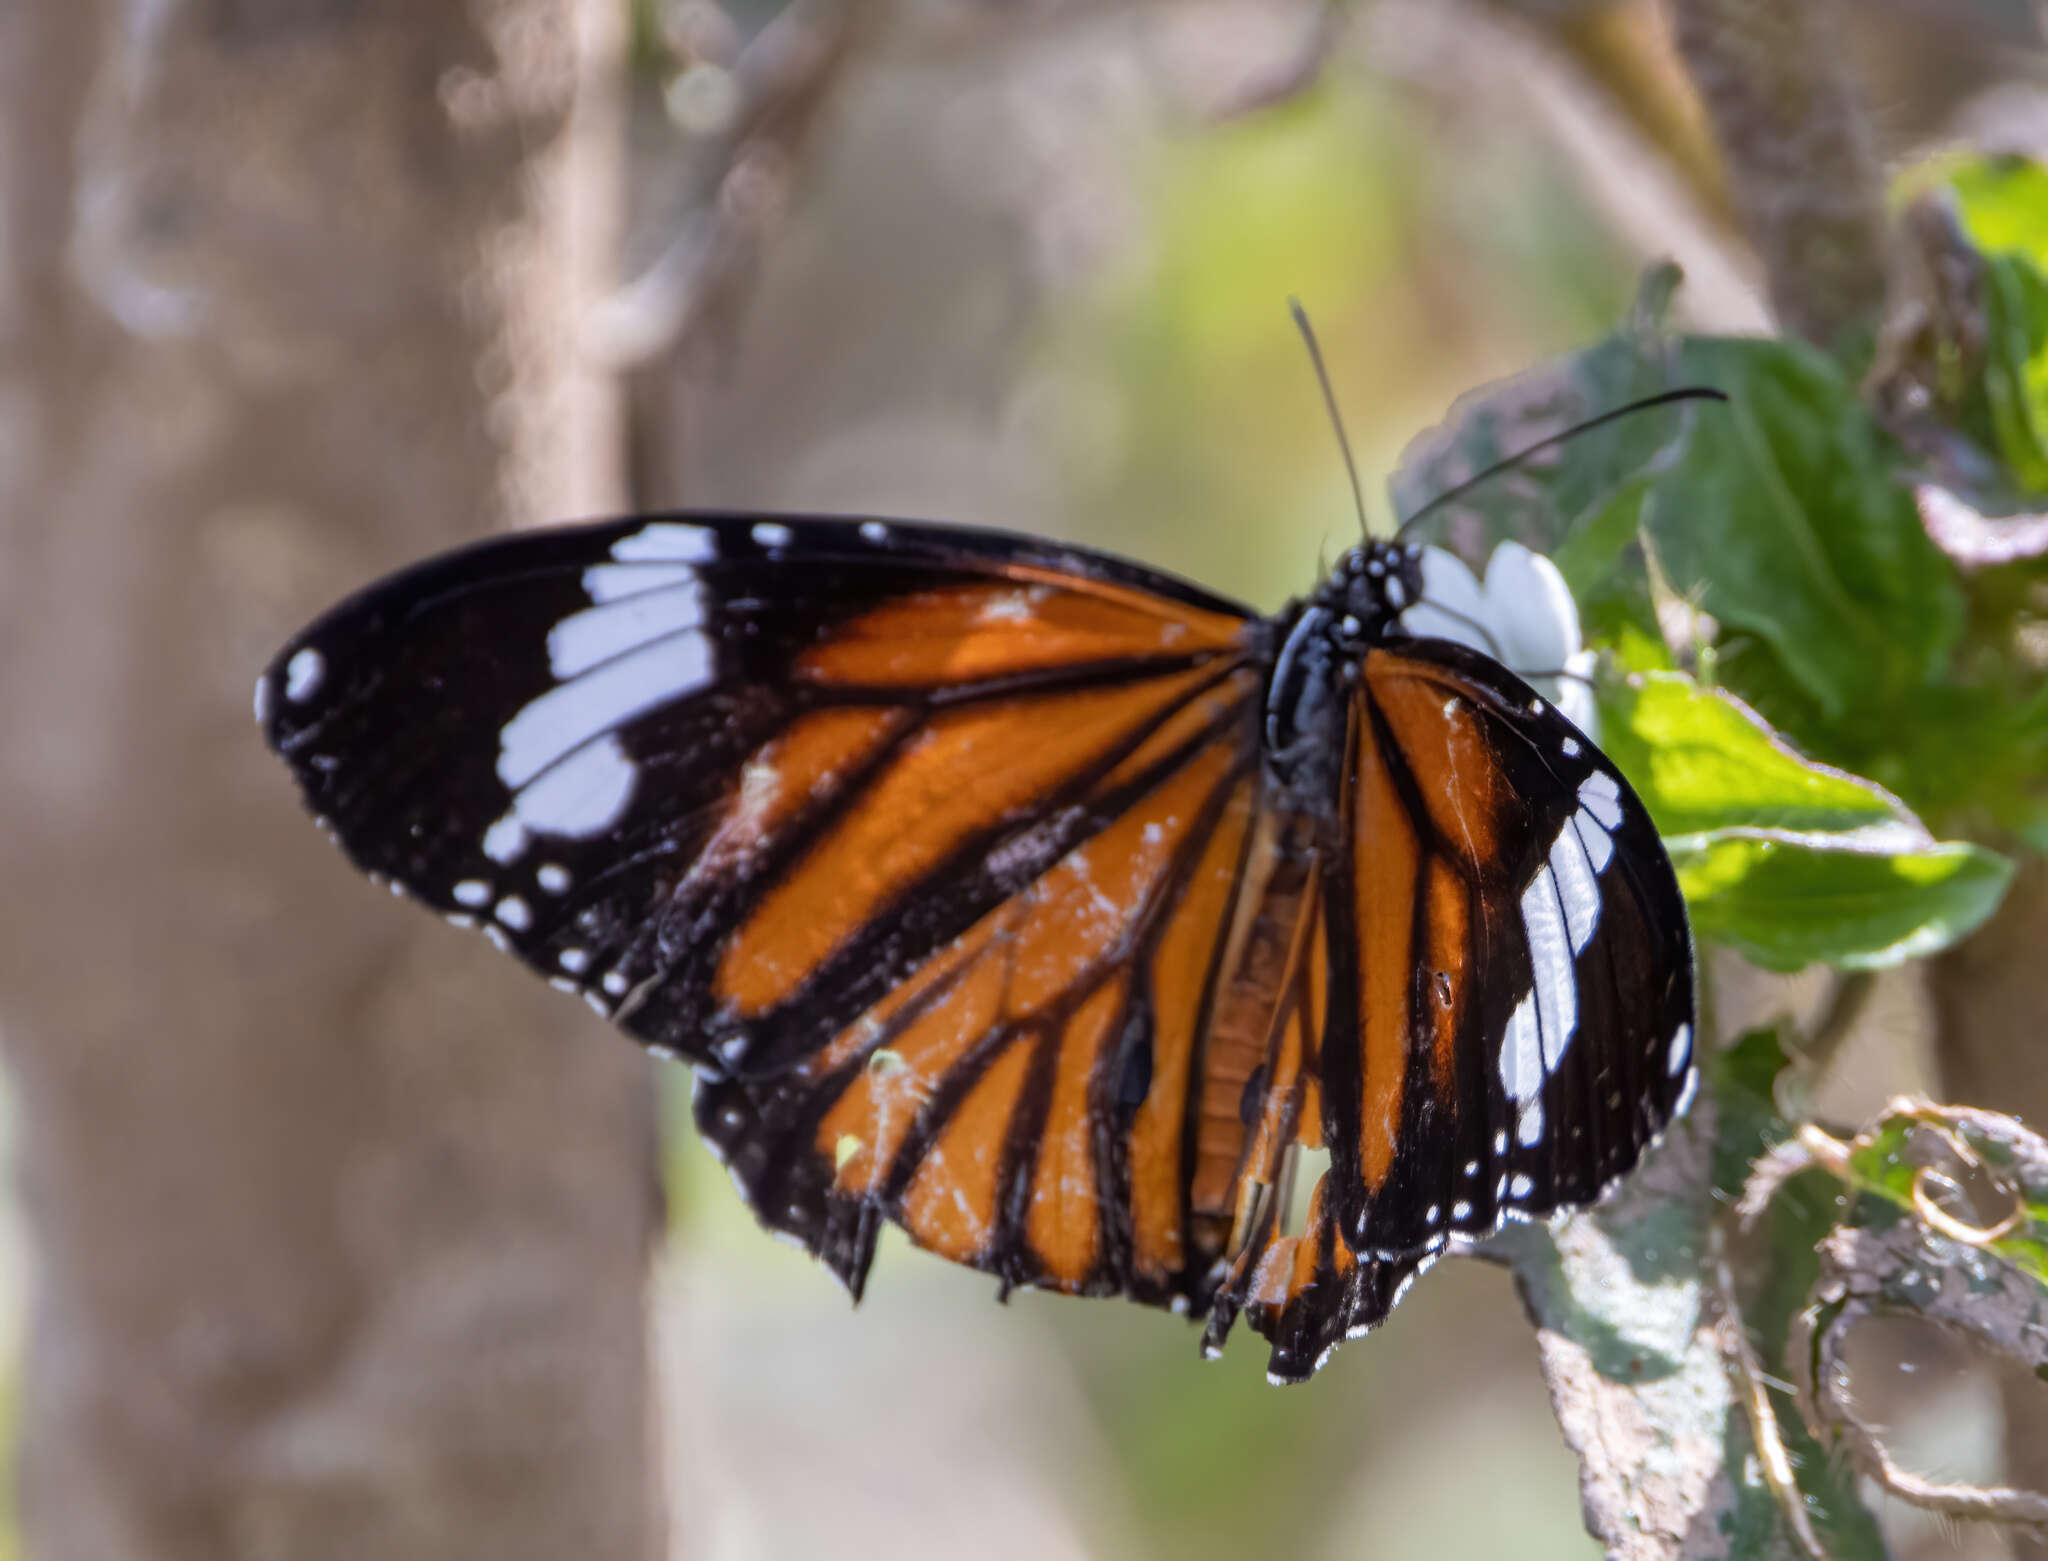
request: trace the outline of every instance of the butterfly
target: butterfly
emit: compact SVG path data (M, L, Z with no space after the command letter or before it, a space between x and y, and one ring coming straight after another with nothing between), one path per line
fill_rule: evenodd
M1394 540L1354 547L1316 591L1267 617L1158 571L1028 535L868 519L681 512L504 536L408 568L338 605L287 644L257 685L257 717L314 812L359 867L490 940L654 1049L695 1065L694 1119L762 1223L817 1254L858 1299L886 1221L922 1247L1016 1286L1131 1298L1202 1318L1212 1354L1241 1314L1269 1343L1275 1380L1307 1379L1340 1341L1384 1321L1406 1285L1443 1250L1600 1196L1683 1109L1695 1085L1693 945L1673 871L1641 802L1586 735L1500 661L1431 632L1424 550ZM1328 1165L1298 1211L1295 1169L1318 1150Z

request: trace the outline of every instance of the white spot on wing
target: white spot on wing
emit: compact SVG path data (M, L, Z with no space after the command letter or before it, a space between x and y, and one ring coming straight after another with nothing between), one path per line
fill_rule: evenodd
M547 638L551 669L557 678L570 679L631 651L681 632L700 628L704 621L702 590L692 581L628 596L567 616L554 625Z
M1550 872L1562 907L1573 954L1584 952L1597 926L1601 910L1599 890L1574 821L1568 819L1553 845L1548 859Z
M1611 837L1590 814L1582 811L1572 819L1572 827L1577 833L1592 872L1596 875L1604 871L1612 857L1614 849Z
M471 907L481 907L490 900L492 892L489 884L480 879L467 879L456 884L452 892L455 900L460 904Z
M1690 1060L1692 1027L1689 1022L1679 1024L1672 1037L1667 1058L1667 1073L1673 1077L1678 1076Z
M584 571L582 582L584 590L597 605L647 593L696 583L698 575L694 568L685 563L649 564L613 563L592 566Z
M589 959L587 951L579 947L567 947L559 951L557 961L561 968L574 974L581 974L588 967Z
M1545 1120L1541 1099L1539 1095L1525 1103L1518 1116L1516 1137L1519 1144L1525 1148L1534 1146L1541 1141Z
M774 548L786 547L793 539L793 534L787 525L770 522L763 522L753 526L751 534L754 540L763 547Z
M545 892L558 895L567 891L571 883L571 876L566 868L557 863L545 863L537 869L536 877L539 887Z
M1561 743L1561 749L1567 757L1578 757L1581 752L1581 746L1575 738L1565 737Z
M859 533L863 539L871 543L878 544L886 542L890 535L889 528L883 522L869 521L860 525Z
M1517 1198L1527 1198L1533 1191L1533 1182L1526 1173L1516 1173L1510 1181L1508 1189L1510 1196Z
M637 562L650 560L701 563L714 558L717 553L716 533L703 526L674 522L654 522L616 542L611 551L614 558L623 562Z
M528 842L527 831L514 813L508 813L488 827L483 838L482 847L484 854L492 860L504 864L510 864L522 855Z
M651 644L621 656L571 682L561 684L528 703L502 728L497 773L508 787L519 788L575 749L658 705L703 686L710 681L710 647L702 633L689 632Z
M267 725L271 708L271 687L269 675L267 671L256 680L253 702L254 716L259 725Z
M1622 816L1619 800L1619 788L1613 777L1602 771L1594 771L1579 787L1579 796L1582 808L1608 830L1618 827Z
M523 854L533 832L586 839L611 826L623 813L636 787L637 771L618 744L615 734L608 734L570 754L516 794L512 808L486 831L482 849L492 860L508 864Z
M1464 1200L1459 1200L1453 1204L1452 1213L1453 1219L1461 1221L1470 1217L1472 1210L1471 1202Z
M286 668L285 696L292 702L299 703L311 698L319 689L325 673L324 659L319 651L309 646L302 648L291 657Z
M1544 1076L1539 1037L1535 996L1533 992L1524 996L1511 1015L1500 1050L1499 1073L1504 1090L1519 1104L1533 1098L1541 1088ZM1504 1134L1498 1148L1505 1149Z
M515 931L529 930L533 921L531 911L524 900L517 896L508 896L498 902L495 913L498 920Z
M1547 1072L1555 1069L1575 1031L1577 1016L1577 991L1573 957L1551 870L1540 866L1521 898L1521 909L1528 938L1541 1038L1543 1068Z

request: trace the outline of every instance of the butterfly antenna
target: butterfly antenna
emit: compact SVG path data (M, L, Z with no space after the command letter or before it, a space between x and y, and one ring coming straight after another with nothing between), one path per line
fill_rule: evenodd
M1359 476L1317 338L1305 310L1298 299L1290 297L1289 306L1294 321L1307 347L1341 451L1353 493L1362 536L1370 535Z
M1681 388L1644 397L1591 417L1512 453L1433 497L1400 523L1396 537L1405 537L1411 528L1437 510L1485 482L1517 466L1545 450L1630 415L1674 403L1698 400L1728 402L1726 393L1710 387L1698 386Z

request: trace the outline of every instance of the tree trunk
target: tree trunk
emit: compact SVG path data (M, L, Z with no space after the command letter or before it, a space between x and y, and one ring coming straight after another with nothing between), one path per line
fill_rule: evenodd
M31 1553L49 1558L634 1558L657 1549L644 1284L656 1204L651 1106L639 1054L466 938L361 883L303 817L250 719L249 690L269 650L334 595L414 556L513 522L615 503L617 447L607 389L576 366L572 332L607 242L616 154L602 120L606 62L611 0L367 0L358 4L26 4L0 7L0 730L0 997L39 1278L24 1388L23 1516Z

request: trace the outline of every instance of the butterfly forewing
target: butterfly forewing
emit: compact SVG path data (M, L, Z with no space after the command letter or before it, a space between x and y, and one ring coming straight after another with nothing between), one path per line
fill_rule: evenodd
M308 799L360 866L488 934L652 1043L732 1066L761 1034L766 1057L796 1056L1087 835L1131 767L1166 761L1157 747L1211 714L1243 652L1240 614L1173 581L1041 543L898 524L687 516L502 538L403 573L338 607L286 647L258 690L268 732Z

